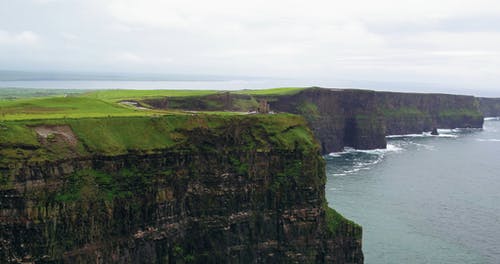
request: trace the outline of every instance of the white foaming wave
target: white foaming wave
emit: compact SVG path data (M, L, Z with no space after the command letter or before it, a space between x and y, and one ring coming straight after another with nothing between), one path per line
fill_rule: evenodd
M487 121L496 121L500 120L500 117L485 117L484 120Z
M500 139L476 139L476 141L485 142L500 142Z
M375 165L379 163L383 160L384 154L380 155L375 159L371 161L362 162L358 162L351 167L351 169L347 170L345 170L340 173L333 174L333 176L344 176L354 174L360 171L365 170L369 170Z
M404 149L394 144L387 144L386 148L385 149L381 149L363 150L355 150L353 151L358 152L370 154L383 154L389 152L399 152L403 150Z
M450 133L454 132L453 129L437 129L437 131L439 134L444 133Z
M413 142L411 142L411 144L416 146L419 147L423 148L427 150L436 150L435 146L429 145Z
M389 135L385 137L387 138L398 138L415 137L423 137L425 136L423 132L422 134L409 134L393 135Z
M329 154L329 156L334 157L340 157L343 155L351 153L360 153L373 154L377 155L389 152L399 152L403 150L403 148L396 146L398 145L392 144L387 144L387 147L384 149L378 149L364 150L356 149L348 147L344 148L344 151L340 152L334 152Z
M488 127L485 126L483 130L490 132L499 132L497 131L499 130L495 129Z
M440 134L438 135L434 135L434 137L449 138L457 138L460 136L453 134Z
M351 148L347 148L342 152L332 153L328 155L335 157L340 157L343 155L350 153L363 153L375 156L373 159L357 161L348 169L342 171L337 173L332 174L332 176L338 176L336 177L351 175L363 170L369 170L375 165L383 161L386 154L390 152L399 152L404 150L400 147L394 144L388 144L386 149L363 150L359 150Z
M458 130L454 129L447 129L442 131L438 131L439 135L433 135L429 132L424 132L421 134L414 134L394 135L390 135L385 137L389 139L406 138L414 138L433 137L452 138L456 138L459 136L455 134L451 134L454 133L459 132Z
M404 149L394 144L387 144L387 149L385 149L389 152L400 152L404 150Z

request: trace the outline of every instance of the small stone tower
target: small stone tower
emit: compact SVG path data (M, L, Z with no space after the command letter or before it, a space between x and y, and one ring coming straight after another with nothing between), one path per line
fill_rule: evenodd
M267 100L263 99L261 101L260 99L258 110L257 112L263 114L268 114L270 112L270 108L268 102L267 104Z

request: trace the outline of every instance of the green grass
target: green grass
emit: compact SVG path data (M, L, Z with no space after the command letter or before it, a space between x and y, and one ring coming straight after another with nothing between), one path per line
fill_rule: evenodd
M252 148L269 149L271 146L284 149L302 148L303 150L318 146L302 117L290 114L264 115L245 115L237 112L215 111L198 112L151 110L140 110L114 102L109 98L118 98L131 93L149 91L128 91L111 96L110 91L104 91L104 101L90 96L65 96L21 99L0 101L0 145L5 149L0 149L1 154L9 158L27 158L31 160L56 159L62 155L87 155L92 152L107 155L117 155L135 151L152 151L169 148L186 143L192 136L190 131L200 129L214 138L221 137L235 133L234 137L241 141L244 148ZM40 125L67 125L71 127L79 141L77 145L72 147L53 144L42 146L33 128ZM195 97L195 91L174 91L179 95L186 96L190 94ZM217 145L226 139L219 139L201 147ZM189 148L197 148L196 144L190 144ZM230 133L226 129L235 129ZM201 91L206 94L211 91ZM3 162L9 162L6 158Z
M420 110L416 108L399 108L395 109L383 109L382 112L385 116L392 117L412 116L423 116L427 115Z
M151 98L164 97L182 97L199 96L203 96L217 93L222 91L208 90L101 90L99 91L94 91L87 93L83 94L82 97L85 97L115 102L125 100L139 100Z
M93 117L122 116L141 116L155 114L155 111L140 110L114 103L107 102L90 98L80 97L64 97L33 98L8 101L0 101L0 120L17 120L40 119L70 118Z
M84 170L68 175L65 180L64 185L54 197L56 201L63 202L92 201L111 201L117 198L129 198L133 196L133 190L144 189L152 183L149 182L145 173L140 173L126 169L122 169L116 173L110 174L101 171L91 170Z
M65 89L51 89L19 88L0 88L0 100L11 100L25 98L42 97L55 96L59 95L60 96L67 94L68 95L81 94L89 90Z
M451 118L467 116L472 117L478 118L482 118L482 113L478 111L476 111L469 109L449 109L451 110L442 111L439 113L439 117L444 118Z
M280 88L263 89L253 90L243 90L232 92L236 94L257 95L265 96L268 95L291 95L296 94L303 90L308 88L292 87L284 87Z
M107 118L73 119L67 122L71 127L80 140L84 142L90 151L100 153L112 155L125 153L131 150L151 150L172 147L175 143L177 135L174 130L180 127L191 117L184 115L175 115L173 116L153 118L137 117Z
M248 99L235 99L233 104L235 108L240 110L243 111L255 110L258 108L259 104L259 102L253 97L252 97Z
M40 145L33 130L27 128L24 124L14 123L5 124L0 122L0 144L5 145L16 145L35 146L35 147Z
M302 102L297 108L297 109L301 115L305 117L307 120L311 121L315 120L320 117L320 113L316 104L309 102Z
M352 229L354 233L354 237L358 239L361 239L362 233L362 227L352 221L347 219L339 213L326 205L325 206L326 219L328 231L332 234L337 234L339 231L342 232L340 229L342 225L352 226Z
M241 140L241 149L267 149L271 148L286 149L293 149L298 148L306 150L317 149L317 144L303 118L290 114L268 115L173 114L154 117L143 116L84 118L49 119L7 121L1 122L0 131L0 146L11 146L0 151L5 156L14 157L24 157L31 156L24 153L17 154L16 147L21 146L29 146L33 149L32 160L44 159L46 153L37 151L45 150L52 153L46 158L55 159L68 152L68 146L57 148L56 144L41 146L32 127L40 125L70 125L80 144L72 150L80 155L86 155L90 152L106 155L118 155L130 152L149 152L161 149L178 148L205 148L217 145L224 145L228 136L233 136L237 140ZM191 141L197 138L203 142Z

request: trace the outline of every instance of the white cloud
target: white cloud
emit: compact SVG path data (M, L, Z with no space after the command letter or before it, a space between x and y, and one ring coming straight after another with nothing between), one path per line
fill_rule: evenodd
M30 29L43 35L44 48L29 56L35 58L43 58L47 64L84 65L90 69L153 71L180 73L231 75L246 75L327 79L332 78L351 78L377 81L404 80L455 83L458 79L479 85L495 86L493 72L500 72L500 27L497 23L500 16L500 3L496 0L347 0L256 0L252 1L230 0L201 1L197 0L75 0L71 2L56 0L30 0L51 5L20 5L8 13L24 13L31 8L32 19L14 20L2 15L2 3L0 3L0 26L9 31L0 31L0 45L22 45L39 43L40 39L34 32L21 30ZM4 53L15 59L16 55L3 49ZM469 24L466 30L459 30Z
M61 34L61 35L65 40L70 41L75 41L79 39L78 35L70 33L64 32L62 33Z
M38 4L45 4L57 2L61 2L63 0L31 0L34 2Z
M114 53L112 57L113 59L119 62L134 63L143 63L145 59L140 56L130 52L116 52L118 53Z
M1 30L0 31L0 44L9 45L34 45L38 43L39 39L38 35L33 32L29 31L23 31L19 33L11 33L7 31Z

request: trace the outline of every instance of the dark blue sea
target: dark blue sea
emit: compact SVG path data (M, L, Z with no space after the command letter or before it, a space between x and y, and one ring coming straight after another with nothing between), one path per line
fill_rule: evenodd
M479 263L500 263L500 120L486 119L483 130L440 130L440 136L433 136L425 134L389 137L387 150L358 151L350 149L342 153L335 153L327 156L327 180L326 193L329 204L347 217L363 226L363 248L367 264L438 263L468 264Z

